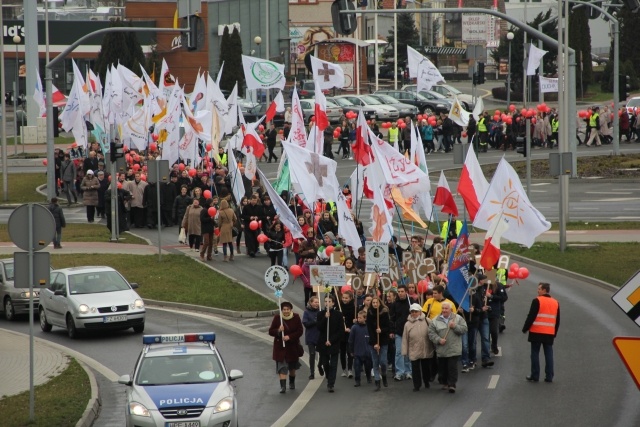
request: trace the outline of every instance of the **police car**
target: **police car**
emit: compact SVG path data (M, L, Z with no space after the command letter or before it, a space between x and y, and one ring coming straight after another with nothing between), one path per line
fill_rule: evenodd
M243 372L233 369L227 374L223 361L215 346L215 333L200 333L156 335L144 335L143 340L144 346L132 375L122 375L118 382L128 386L126 391L127 399L126 418L128 427L160 426L165 427L236 427L238 422L237 401L233 381L243 377Z

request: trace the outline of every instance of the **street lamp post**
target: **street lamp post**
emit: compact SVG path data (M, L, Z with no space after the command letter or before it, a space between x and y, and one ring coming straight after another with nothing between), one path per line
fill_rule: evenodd
M512 32L508 32L506 36L508 41L508 64L507 87L507 106L511 105L510 104L511 81L511 43L514 38L514 33Z
M15 35L12 39L15 45L15 68L14 91L13 103L14 105L14 126L15 130L14 141L14 155L17 155L17 146L19 127L18 129L17 110L17 100L19 88L19 66L18 51L18 47L22 40L19 35Z
M255 36L254 38L254 42L258 47L258 57L262 58L261 52L261 48L262 38L259 36ZM259 90L257 89L255 89L255 101L259 103L260 102L259 95Z

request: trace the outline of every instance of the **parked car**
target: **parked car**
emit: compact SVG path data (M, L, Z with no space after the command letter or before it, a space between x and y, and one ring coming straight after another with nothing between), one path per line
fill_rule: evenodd
M335 97L335 99L346 99L357 106L372 108L375 112L376 118L378 120L397 120L399 117L399 112L396 108L382 104L381 102L374 98L367 95L344 95Z
M132 375L122 375L117 382L126 386L126 405L125 410L126 426L153 427L157 426L170 427L201 427L214 426L237 427L239 414L237 396L233 381L244 377L240 370L233 369L228 372L218 348L215 344L215 334L211 332L197 333L147 335L143 336L143 348L136 361Z
M639 108L640 108L640 97L633 97L628 100L626 106L627 111L630 115L632 113Z
M315 98L315 84L313 80L300 80L298 86L298 95L300 99L307 98ZM321 91L326 95L327 95L331 92L327 89Z
M244 113L258 105L258 103L253 102L249 100L242 98L237 98L237 104L241 109L243 113Z
M419 112L428 114L446 112L450 111L451 104L447 99L447 102L442 102L445 100L429 99L420 93L416 93L415 91L399 90L381 90L374 93L377 94L389 95L403 103L414 105L418 108Z
M376 94L368 95L378 100L382 103L393 107L399 110L399 117L408 117L406 116L414 117L418 115L419 111L417 107L413 105L401 102L397 99L389 95L383 94Z
M326 103L327 110L326 112L330 123L339 123L341 117L343 113L343 109L332 101L327 100ZM305 119L305 124L308 124L310 119L315 113L315 99L301 99L300 102L303 111L303 115Z
M452 86L445 84L439 84L432 86L431 90L440 94L451 100L457 97L464 109L471 112L475 104L471 95L462 93L461 91L457 89ZM417 91L417 85L413 84L411 85L406 85L402 87L402 90Z
M327 101L333 102L335 104L341 107L345 115L349 112L354 112L357 114L362 110L365 119L376 119L376 113L375 109L368 107L363 107L359 105L356 105L347 99L343 97L326 97Z
M248 109L246 113L243 113L246 122L248 123L255 122L264 116L266 113L268 106L266 103L260 103L252 108ZM284 123L284 111L282 112L276 112L273 121L277 128L282 127ZM285 102L285 111L287 107L291 107L291 102ZM266 126L265 119L260 123Z
M29 288L15 288L14 262L13 258L0 260L0 296L2 299L2 309L6 320L11 321L15 320L16 316L29 313L30 294ZM34 310L37 314L37 309L39 301L40 289L34 289Z
M139 287L137 283L130 283L117 271L111 267L97 266L82 266L51 271L50 286L41 290L39 305L40 325L43 332L50 332L53 326L65 328L69 337L75 340L83 330L121 330L131 328L138 334L144 331L146 312L144 302L134 290Z

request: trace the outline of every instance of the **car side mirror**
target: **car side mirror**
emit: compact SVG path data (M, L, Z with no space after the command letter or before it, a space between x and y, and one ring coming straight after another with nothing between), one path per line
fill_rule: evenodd
M132 289L136 289L139 288L139 284L137 283L130 283Z
M119 377L118 382L120 384L130 386L132 385L132 381L130 375L126 374L128 375L123 375Z
M230 381L233 381L237 379L243 378L243 374L242 371L236 369L232 369L229 373L229 377L228 375Z
M55 292L54 290L54 295L59 296L65 296L66 298L66 290L56 290Z

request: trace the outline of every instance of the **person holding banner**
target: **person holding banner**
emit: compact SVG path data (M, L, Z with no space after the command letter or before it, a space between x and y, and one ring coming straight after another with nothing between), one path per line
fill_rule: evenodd
M342 313L334 308L336 304L336 299L334 295L328 294L325 298L325 310L319 312L317 316L317 321L319 332L317 351L320 356L319 363L322 367L325 373L327 380L327 387L329 392L333 394L335 383L340 350L340 344L344 335L344 323Z
M309 357L310 374L309 379L311 380L315 379L316 353L316 346L318 343L320 335L317 326L317 320L319 309L319 298L315 295L310 297L306 306L306 309L303 315L303 324L305 328L305 343L307 346ZM321 376L324 375L324 371L320 365L318 365L318 371Z
M369 342L373 367L375 383L376 387L375 391L379 391L381 379L384 387L388 387L387 376L387 355L388 345L391 329L391 324L389 311L382 301L377 295L372 298L371 305L367 312L367 317L366 321L369 334Z
M279 377L281 394L286 393L286 379L288 373L289 379L289 389L295 390L295 380L296 372L301 366L299 359L300 339L304 332L302 322L299 315L293 312L293 305L287 301L283 301L280 306L280 313L275 315L269 329L269 335L274 337L272 357L276 364L276 371Z
M396 348L395 355L395 370L394 381L401 381L404 379L412 379L410 360L401 353L402 345L402 335L404 330L404 326L409 316L411 304L418 302L415 300L411 300L407 293L407 288L405 284L400 284L397 289L398 297L390 308L390 317L393 327L389 338L394 339Z

